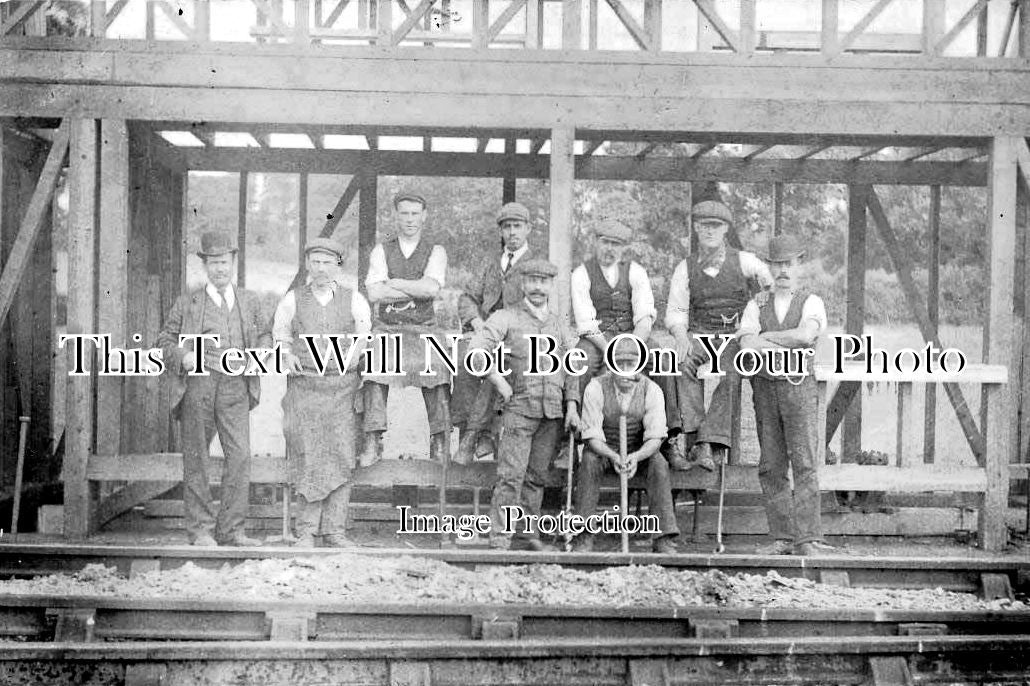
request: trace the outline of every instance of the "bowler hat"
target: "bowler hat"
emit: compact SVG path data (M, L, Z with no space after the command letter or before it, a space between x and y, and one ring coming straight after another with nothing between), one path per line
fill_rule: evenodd
M510 202L503 205L498 212L496 218L496 223L499 225L506 220L516 220L525 222L529 222L530 216L529 210L523 205L517 202Z
M201 234L201 245L200 250L196 253L199 257L204 258L219 256L230 253L235 253L239 251L236 242L236 237L230 233L221 231L208 231Z
M713 200L707 200L698 203L693 206L691 213L692 219L695 221L702 219L717 219L729 224L733 223L732 211L722 202Z
M520 263L520 270L523 275L532 275L550 277L556 276L558 272L558 267L546 259L539 258L535 258Z
M621 222L610 220L605 220L598 224L594 229L595 236L599 238L604 238L611 241L624 244L630 241L632 237L632 229Z
M339 258L343 258L345 250L344 246L340 242L328 237L317 237L308 241L304 248L305 255L312 252L326 252L333 254Z
M793 236L785 235L774 236L769 242L767 261L776 263L789 262L795 258L803 256L805 251Z
M411 201L416 202L422 205L423 209L427 208L428 204L423 195L420 194L411 190L403 190L396 195L395 196L393 202L395 208L403 201Z

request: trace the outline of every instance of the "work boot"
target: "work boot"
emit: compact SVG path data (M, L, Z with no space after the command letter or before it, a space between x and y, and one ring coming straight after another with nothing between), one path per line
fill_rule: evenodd
M316 548L316 542L313 534L308 533L297 535L292 544L292 547L305 548Z
M228 545L239 547L260 547L263 545L263 541L259 539L246 536L242 531L240 531L224 542Z
M683 447L683 442L681 436L677 436L667 440L663 446L662 453L666 458L671 470L686 471L692 468L695 464L687 460Z
M798 545L796 549L796 554L800 556L814 556L831 555L838 552L836 548L822 541L810 541Z
M466 431L460 438L458 449L453 459L454 464L466 465L470 464L474 461L477 450L478 432L474 431Z
M439 462L450 461L450 437L449 432L443 431L431 435L430 440L430 459Z
M715 465L711 444L707 442L697 442L691 449L689 458L689 462L694 464L690 466L697 466L708 471L714 471Z
M755 548L755 555L790 555L793 551L793 545L790 540L782 539L776 539L773 543Z
M365 443L363 451L358 456L357 462L359 467L369 467L375 464L383 458L383 431L370 431L365 433Z
M191 540L191 545L201 547L216 547L218 544L210 534L206 533L199 534Z
M657 554L673 555L678 553L674 535L667 535L654 539L652 546L652 551Z
M342 548L350 548L357 547L357 544L343 533L336 533L332 534L326 534L322 537L325 545L329 547Z

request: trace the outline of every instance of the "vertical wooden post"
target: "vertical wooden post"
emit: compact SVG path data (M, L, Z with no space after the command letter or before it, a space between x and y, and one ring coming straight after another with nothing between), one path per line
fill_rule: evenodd
M750 56L754 54L757 44L756 4L756 0L740 0L740 17L739 50L741 54Z
M784 191L782 182L774 182L774 236L782 234L783 206L783 197Z
M908 467L913 465L917 453L913 385L909 382L899 382L898 387L896 437L896 467Z
M90 5L90 36L94 38L104 38L106 33L107 24L106 23L106 0L91 0Z
M929 219L930 247L928 270L928 315L933 329L939 333L939 280L941 244L940 239L941 185L932 185L930 189L930 215ZM935 461L935 444L937 384L926 384L924 408L924 449L923 460L927 465Z
M125 120L101 120L100 167L100 180L98 292L98 333L111 335L112 345L119 347L131 345L126 331L129 211L128 130ZM120 445L123 378L110 376L97 379L97 398L98 416L104 419L97 424L97 454L112 455L119 453Z
M977 16L976 23L977 32L976 49L976 53L978 57L985 57L987 53L988 27L988 14L989 6L985 5Z
M1021 57L1026 57L1030 56L1030 0L1019 0L1018 37L1018 41L1017 54Z
M938 43L945 34L945 0L923 0L922 53L927 56L936 56L936 47Z
M368 271L370 253L375 245L377 237L377 218L378 214L377 201L378 174L374 167L367 167L361 171L361 187L359 199L359 265L358 269L359 277L359 287L363 292L364 286L364 281Z
M650 48L651 51L658 52L662 50L662 15L663 9L662 4L662 0L644 0L644 28L648 35Z
M581 46L581 34L582 0L562 0L562 50L578 50Z
M95 275L95 242L97 163L97 125L94 119L71 119L68 180L69 188L67 329L68 334L94 334ZM84 538L91 531L91 503L87 470L89 455L93 448L93 423L94 409L93 386L94 354L91 350L85 354L85 375L67 377L66 401L65 450L62 473L64 488L64 534L70 538ZM69 346L69 369L73 368L74 352Z
M513 136L505 139L505 147L506 169L503 179L502 196L502 203L514 202L516 199L517 179L515 173L516 140Z
M866 238L867 220L866 199L868 191L867 187L851 185L849 189L849 213L846 292L847 299L845 329L846 333L862 335L864 327L864 307L866 260ZM859 453L862 448L862 390L860 386L845 415L842 430L841 457Z
M822 54L826 57L831 57L837 54L839 50L839 27L838 4L839 0L822 0L821 35L821 48Z
M302 172L299 179L298 208L298 256L300 265L304 262L304 248L307 241L307 235L309 188L308 190L309 178L308 173Z
M377 44L382 47L389 48L392 44L393 35L392 22L392 10L393 0L377 0L376 9L376 23L372 25L377 28L378 39Z
M599 0L589 0L588 19L588 49L592 51L597 49L598 42Z
M246 235L249 175L247 171L240 171L239 176L238 203L238 249L237 272L237 286L242 289L246 287Z
M526 16L525 49L537 49L542 47L542 35L541 26L542 14L540 4L543 0L527 0L526 7Z
M310 45L310 0L295 0L294 13L294 29L295 41L298 45L305 46Z
M569 311L570 304L569 283L572 258L572 230L574 187L574 127L567 125L559 125L551 130L550 169L550 225L548 251L550 260L559 267L559 272L552 295L555 306L552 311L564 313Z
M489 0L473 0L473 14L472 47L475 49L484 49L489 47L489 42L486 38L488 34L490 26L489 17Z
M1014 356L1011 328L1014 302L1013 295L1016 240L1016 197L1017 169L1015 147L1020 139L1013 137L996 137L992 140L990 164L989 189L990 252L989 333L986 342L986 363L1006 366L1011 369ZM1011 383L990 387L986 423L982 428L986 439L985 467L987 474L987 490L979 520L980 545L985 549L996 551L1002 549L1007 542L1006 512L1009 486L1008 464L1014 456L1011 443L1015 428L1014 389Z

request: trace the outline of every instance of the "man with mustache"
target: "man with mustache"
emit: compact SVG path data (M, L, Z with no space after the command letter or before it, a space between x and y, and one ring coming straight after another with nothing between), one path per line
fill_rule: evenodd
M772 543L757 550L757 554L782 554L819 555L833 550L822 538L818 468L815 457L817 452L817 386L809 356L803 358L806 364L802 374L794 377L774 376L764 370L751 379L760 451L759 478L766 501L765 505ZM798 278L804 251L793 236L777 236L770 240L768 261L776 283L772 295L760 304L757 300L750 301L743 312L740 328L740 347L755 350L802 350L812 348L828 324L822 299L799 286ZM793 494L788 479L788 466L793 472Z
M366 370L363 387L365 448L358 461L363 466L373 464L382 458L382 438L387 428L387 406L389 389L413 386L421 389L429 423L430 439L430 458L438 461L450 458L450 422L449 409L451 375L442 364L435 365L433 374L421 375L425 343L421 334L439 336L434 302L445 282L447 256L443 247L424 238L423 231L428 215L428 206L424 197L418 193L403 191L394 198L396 234L374 247L369 257L369 265L365 283L369 301L377 307L372 329L376 335L401 334L403 376L377 375ZM379 368L381 361L378 352L373 358L373 371ZM450 349L447 341L437 338L443 350Z
M698 367L709 363L709 356L695 334L712 334L712 347L717 350L726 336L736 333L742 311L755 293L771 287L773 282L767 266L752 253L730 247L726 242L727 232L732 228L733 218L729 208L720 201L708 200L695 204L690 215L697 238L697 251L678 264L671 279L665 324L675 338L678 356L684 372L676 380L677 400L685 442L692 445L689 458L706 469L714 470L713 445L727 451L731 443L732 406L740 394L740 376L733 364L733 358L739 350L738 340L730 339L720 356L721 368L725 373L716 387L706 414L704 404L704 384L697 376Z
M533 255L527 240L531 230L529 209L518 202L505 203L497 214L496 221L501 237L502 254L499 259L487 259L470 286L459 298L458 311L464 336L458 347L462 357L468 348L468 339L482 328L487 318L499 309L516 304L523 299L522 282L519 265ZM454 379L451 403L451 421L459 429L461 436L455 462L467 465L477 457L494 451L490 445L496 393L493 386L460 367Z
M571 299L579 340L576 345L587 353L588 371L580 377L581 389L585 388L592 378L603 371L604 353L609 341L621 334L631 333L652 348L658 347L650 338L656 316L653 293L649 277L641 265L624 257L627 245L632 239L632 230L622 222L604 219L595 226L593 255L572 272L570 281ZM658 385L667 404L666 417L674 423L670 427L671 436L679 433L679 417L676 409L674 377L656 376L653 380ZM679 448L679 440L662 445L674 469L687 469L691 466Z
M360 433L355 407L359 399L361 350L371 327L371 311L366 300L358 291L341 285L341 265L345 255L345 247L334 239L318 237L309 241L305 248L305 269L308 282L284 296L274 315L273 336L282 350L289 372L283 406L290 482L297 499L295 522L296 546L314 547L317 535L328 546L344 547L352 544L346 536L347 518L351 488L351 474L356 462L356 443ZM316 336L314 342L324 359L332 348L327 336L339 336L341 349L347 355L351 334L362 336L349 351L350 360L331 358L325 368L320 370L308 345L300 336Z
M187 533L191 544L198 546L215 546L219 543L240 546L262 545L260 540L245 536L245 526L249 497L250 470L249 411L258 405L260 394L260 377L253 375L231 375L223 373L219 364L224 348L267 348L271 347L270 320L262 311L260 300L255 293L234 287L237 248L234 235L224 232L212 231L202 234L199 255L208 279L206 285L179 297L173 306L157 339L157 345L163 348L172 386L172 417L180 420L184 471L183 495ZM208 468L210 442L217 432L224 454L220 508L216 511L210 490ZM208 340L204 346L204 357L201 361L192 345L179 346L180 335L219 335L218 346ZM198 374L202 363L207 374Z
M473 338L469 348L491 353L502 343L512 351L509 356L510 374L504 377L495 367L489 373L488 380L496 387L503 404L501 436L497 453L497 480L492 494L490 547L498 549L511 549L513 540L525 549L542 551L550 549L539 540L538 531L520 532L517 537L504 530L506 507L521 506L527 514L539 515L548 469L563 430L563 408L565 431L576 430L580 424L577 406L579 395L579 381L559 368L554 374L528 376L526 372L530 367L530 344L527 333L539 337L549 336L556 344L553 354L561 359L575 343L575 338L561 315L549 310L550 294L558 268L547 260L533 259L522 262L521 270L524 299L512 306L493 313ZM541 354L540 366L546 370L550 366Z
M674 511L668 462L659 450L666 435L665 401L659 386L640 373L629 373L640 361L637 346L630 341L624 340L617 344L613 353L614 366L620 371L611 370L591 380L583 392L582 439L586 444L579 466L576 488L576 513L584 517L594 514L597 507L602 477L606 471L625 472L630 479L639 468L647 472L648 512L658 516L660 533L652 542L653 552L665 554L676 554L675 539L679 533ZM595 536L585 531L574 540L574 550L584 552L593 550ZM627 454L624 462L620 453L620 419L623 415L626 419L626 434Z

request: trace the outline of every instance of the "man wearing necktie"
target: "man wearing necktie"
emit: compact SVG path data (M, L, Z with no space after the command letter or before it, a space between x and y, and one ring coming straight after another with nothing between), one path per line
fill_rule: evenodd
M472 335L481 330L486 319L497 310L517 304L523 299L522 281L518 267L533 256L527 239L532 229L529 210L521 203L511 202L502 206L496 217L496 224L500 232L502 252L499 260L495 258L484 260L482 267L458 300L458 311L462 326L463 339L459 344L459 352L463 357L468 347L468 342ZM451 422L460 430L460 442L455 461L468 465L475 457L494 452L491 446L497 396L493 386L460 367L454 379L451 406Z
M267 348L271 346L270 318L265 315L256 293L233 287L237 249L234 237L227 233L213 231L202 234L199 254L207 276L206 285L179 297L173 306L158 337L157 345L163 348L171 387L172 417L181 421L184 478L183 491L187 533L192 545L209 546L224 544L243 546L260 545L261 541L245 536L250 477L249 411L258 405L260 394L260 377L253 375L232 376L222 373L218 362L225 348ZM210 493L209 446L216 432L224 452L220 507L216 510ZM203 363L205 374L198 373L201 362L191 344L179 345L180 335L219 335L219 343L206 342Z

